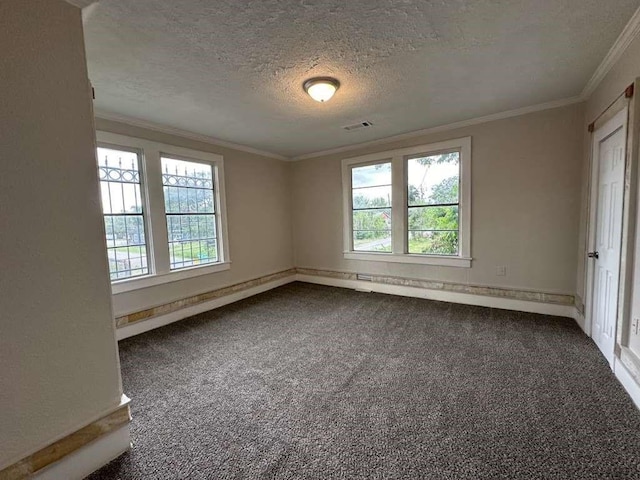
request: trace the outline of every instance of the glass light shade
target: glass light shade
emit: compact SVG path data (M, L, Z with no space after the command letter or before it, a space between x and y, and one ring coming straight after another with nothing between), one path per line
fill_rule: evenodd
M319 102L325 102L332 98L339 86L338 80L327 78L309 79L304 85L304 88L311 98Z

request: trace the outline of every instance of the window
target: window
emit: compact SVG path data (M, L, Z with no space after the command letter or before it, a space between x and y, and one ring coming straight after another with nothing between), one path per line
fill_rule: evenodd
M106 244L113 292L117 293L229 269L230 263L226 230L223 159L217 155L104 132L97 132L98 144L98 166L105 226Z
M97 149L99 175L106 236L107 252L111 280L123 279L148 274L148 264L142 191L139 153L133 150L126 150L120 147L108 147L104 146Z
M459 172L459 151L453 151L439 154L407 159L407 182L408 254L426 254L459 255Z
M376 251L391 252L391 163L381 163L379 164L357 167L352 169L352 201L353 239L354 251Z
M212 166L205 164L192 162L165 157L162 157L163 185L170 260L170 266L171 270L202 264L217 262L219 257L217 247L214 190Z
M470 180L471 138L467 137L448 141L343 160L343 174L345 225L345 258L357 260L428 264L450 266L471 267L470 248Z

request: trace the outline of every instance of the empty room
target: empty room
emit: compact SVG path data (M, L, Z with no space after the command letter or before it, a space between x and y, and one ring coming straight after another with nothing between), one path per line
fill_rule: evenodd
M640 479L640 34L640 0L369 0L238 0L0 0L0 367L0 480L285 479Z

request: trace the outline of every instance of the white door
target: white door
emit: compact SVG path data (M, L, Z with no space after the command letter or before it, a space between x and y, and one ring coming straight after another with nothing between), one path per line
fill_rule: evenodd
M597 177L595 227L593 249L589 254L592 263L593 283L591 314L592 318L592 337L610 364L613 364L617 319L623 214L626 131L626 110L618 115L596 132L594 136L594 181Z

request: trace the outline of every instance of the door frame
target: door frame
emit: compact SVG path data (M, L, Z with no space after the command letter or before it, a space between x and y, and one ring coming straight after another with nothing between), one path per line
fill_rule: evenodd
M591 158L590 201L588 229L587 251L595 251L597 221L600 148L600 142L607 138L622 128L622 133L625 143L624 167L623 180L625 186L623 196L620 252L618 276L618 294L616 311L614 339L614 350L608 354L612 357L605 356L613 368L615 353L620 316L620 304L624 301L620 294L626 289L622 286L626 277L623 273L624 242L625 226L625 212L629 211L626 204L627 190L627 168L629 163L627 154L628 146L627 130L629 109L627 104L593 132L591 139ZM586 320L585 324L588 329L588 334L593 338L594 331L593 326L594 321L593 310L594 296L593 291L594 287L595 261L588 258L587 269L586 310Z
M587 258L587 252L595 250L595 232L597 212L597 198L599 163L599 142L614 132L621 126L624 130L625 144L624 188L622 214L622 235L620 253L620 265L618 283L618 304L616 313L614 350L608 360L613 370L615 358L620 356L621 352L628 343L628 334L631 316L635 242L636 212L637 164L635 158L638 149L637 142L638 137L635 131L638 105L632 94L619 97L590 127L592 133L589 143L590 150L588 204L586 241L583 261L586 262L584 290L585 298L585 315L584 330L588 336L593 337L593 296L595 265L592 259Z

